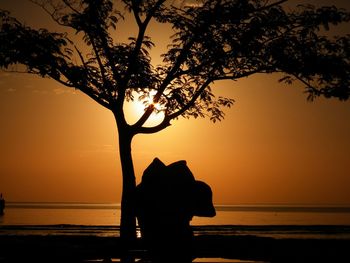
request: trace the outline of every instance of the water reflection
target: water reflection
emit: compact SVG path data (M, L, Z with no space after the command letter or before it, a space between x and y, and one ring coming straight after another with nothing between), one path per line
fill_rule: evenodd
M84 225L107 226L115 226L119 225L121 212L119 206L115 205L89 205L65 204L61 206L57 204L55 206L43 205L32 205L26 206L22 204L7 207L4 215L0 216L0 225L48 225L61 224ZM322 210L309 212L306 210L300 211L276 210L267 209L267 212L260 208L256 212L253 209L240 211L237 207L227 207L223 209L218 208L216 217L212 218L194 217L191 222L191 225L292 225L350 225L350 212L333 210L335 211Z

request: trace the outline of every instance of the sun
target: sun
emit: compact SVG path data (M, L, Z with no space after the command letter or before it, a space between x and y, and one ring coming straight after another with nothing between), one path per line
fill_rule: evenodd
M155 92L151 92L149 97L145 98L141 101L136 93L136 95L134 100L127 103L126 107L127 119L131 122L136 122L144 113L146 109L149 105L153 105L156 110L152 113L148 120L146 121L145 126L148 127L154 126L162 122L164 118L164 114L161 110L162 108L160 104L158 103L153 103L153 97L155 94Z

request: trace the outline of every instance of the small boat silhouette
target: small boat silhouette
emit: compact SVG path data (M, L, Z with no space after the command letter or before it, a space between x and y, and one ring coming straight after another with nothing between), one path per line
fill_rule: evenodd
M5 199L3 197L2 192L0 195L0 215L4 214L5 204Z

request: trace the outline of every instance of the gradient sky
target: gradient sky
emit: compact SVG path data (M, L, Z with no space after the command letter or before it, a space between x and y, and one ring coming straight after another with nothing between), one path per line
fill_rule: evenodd
M151 135L137 135L133 142L133 156L138 183L143 171L155 156L167 164L184 158L197 179L205 181L212 187L215 204L254 204L258 203L299 204L335 204L350 205L350 103L333 100L317 99L314 103L307 102L301 84L287 85L278 82L279 75L257 75L237 82L228 81L219 83L214 88L215 94L229 96L236 100L235 106L227 111L225 120L215 124L206 119L176 120L172 126L159 133ZM112 113L102 107L80 92L66 88L52 80L26 74L0 73L0 190L8 201L100 202L120 202L121 190L121 172L118 154L117 131ZM50 27L54 25L44 13L27 1L19 0L0 0L0 8L11 10L16 17L35 27ZM149 34L157 45L152 54L154 63L160 63L159 56L166 45L167 34L165 30L154 24ZM308 1L308 3L336 4L350 9L349 1ZM120 33L133 32L133 26L125 24ZM130 121L134 118L138 107L130 106ZM343 29L350 31L349 26Z

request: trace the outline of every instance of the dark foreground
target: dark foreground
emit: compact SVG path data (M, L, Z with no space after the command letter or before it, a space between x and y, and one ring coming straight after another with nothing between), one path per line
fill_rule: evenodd
M195 241L194 256L204 258L224 258L231 259L252 260L270 262L309 262L350 262L350 239L279 239L251 236L236 236L232 235L228 236L216 235L201 235L195 237ZM115 259L122 257L123 246L119 238L113 237L79 236L49 235L44 236L32 235L27 236L7 235L2 235L0 238L0 262L82 262L92 260L107 260L111 258ZM142 243L139 239L130 253L137 258L141 258L148 254L144 249Z

